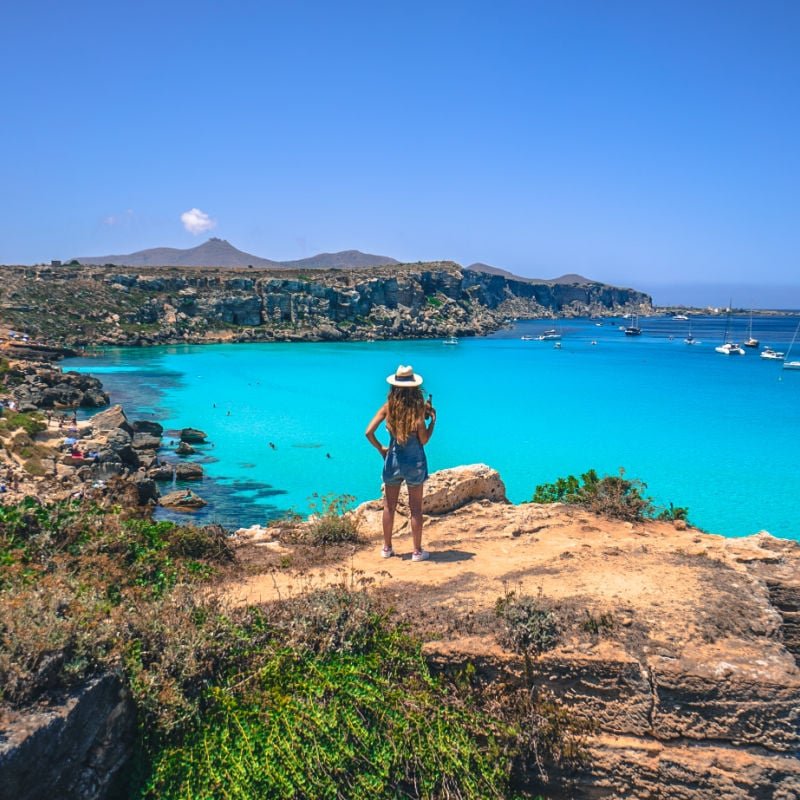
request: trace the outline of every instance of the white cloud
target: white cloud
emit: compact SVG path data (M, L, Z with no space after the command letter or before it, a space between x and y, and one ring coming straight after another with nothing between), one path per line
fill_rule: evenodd
M181 214L181 220L186 230L194 235L197 235L213 229L217 225L216 221L200 209L193 208Z

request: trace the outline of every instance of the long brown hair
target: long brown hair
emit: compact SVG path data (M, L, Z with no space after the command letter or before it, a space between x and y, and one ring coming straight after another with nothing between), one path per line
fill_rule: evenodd
M386 425L390 433L401 445L405 445L412 432L416 430L420 420L424 419L424 400L422 390L418 387L402 387L392 386L388 394Z

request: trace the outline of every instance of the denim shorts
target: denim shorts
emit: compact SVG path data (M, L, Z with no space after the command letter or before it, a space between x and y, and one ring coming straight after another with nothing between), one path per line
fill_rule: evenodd
M428 472L426 456L423 448L416 435L412 435L405 445L401 445L392 438L385 458L382 479L385 485L400 485L405 481L408 486L415 486L423 484L428 477Z

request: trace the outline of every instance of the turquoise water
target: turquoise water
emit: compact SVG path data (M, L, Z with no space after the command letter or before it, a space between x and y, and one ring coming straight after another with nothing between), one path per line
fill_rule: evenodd
M359 501L380 496L380 459L362 433L387 393L385 378L401 362L423 374L439 415L436 433L427 449L431 470L482 461L499 470L513 502L530 499L536 484L593 467L606 474L624 468L628 477L642 478L657 502L688 506L691 521L708 531L741 536L764 529L781 536L800 539L800 372L789 372L749 351L745 358L726 357L713 352L724 336L725 319L692 320L692 333L703 343L690 348L683 343L689 323L659 318L641 319L642 337L625 337L615 323L576 320L558 323L563 337L561 350L549 342L520 340L554 325L551 321L527 321L487 338L462 339L457 346L444 346L440 340L389 342L187 346L110 350L93 359L72 359L63 366L97 373L115 402L123 402L130 417L156 418L169 430L191 425L207 431L211 443L200 456L209 479L194 488L211 503L200 518L228 525L250 525L293 509L305 513L312 492L354 495ZM798 320L772 317L753 323L761 344L786 350ZM732 323L735 338L745 339L746 319Z

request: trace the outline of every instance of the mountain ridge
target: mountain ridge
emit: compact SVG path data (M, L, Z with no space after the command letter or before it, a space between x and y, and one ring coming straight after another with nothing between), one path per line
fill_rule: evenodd
M151 248L128 254L82 257L73 258L83 265L101 266L107 264L130 267L162 266L235 268L300 269L355 268L395 264L400 262L387 256L366 253L356 250L348 250L332 253L321 253L307 258L288 261L278 261L264 258L240 250L224 239L213 237L200 245L186 249L163 247Z

